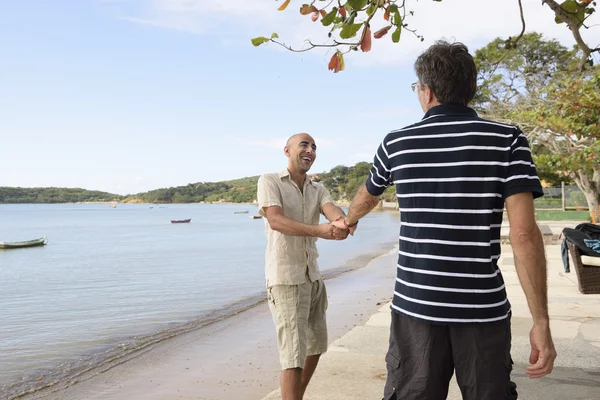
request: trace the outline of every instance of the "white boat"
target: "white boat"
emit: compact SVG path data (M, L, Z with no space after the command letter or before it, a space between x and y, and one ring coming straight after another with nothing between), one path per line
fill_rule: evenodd
M47 239L44 235L44 237L28 241L14 242L0 242L0 249L6 249L19 248L39 246L45 245L47 243Z

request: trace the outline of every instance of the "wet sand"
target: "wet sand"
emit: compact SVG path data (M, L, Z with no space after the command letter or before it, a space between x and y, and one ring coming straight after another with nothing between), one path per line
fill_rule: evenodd
M50 390L20 398L24 400L38 399L59 400L163 400L188 399L219 400L235 398L261 399L279 386L279 367L274 325L266 302L261 302L258 306L226 319L194 331L186 333L147 348L137 356L104 372L84 377L77 383L69 382L65 383L66 388L55 387ZM342 336L355 326L362 324L386 302L391 299L394 285L396 249L392 249L387 255L376 258L364 267L326 280L329 303L327 315L330 343Z

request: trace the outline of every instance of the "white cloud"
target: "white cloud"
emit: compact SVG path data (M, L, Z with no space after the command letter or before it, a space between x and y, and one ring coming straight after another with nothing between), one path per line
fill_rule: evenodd
M240 139L246 144L255 147L265 148L272 149L283 149L289 137L276 137L278 138L258 139L245 139L247 138ZM315 141L319 149L332 147L336 141L331 139L327 139L321 138L314 136Z
M121 5L118 18L127 21L190 32L196 34L214 34L225 33L239 30L240 24L243 28L273 25L281 20L282 13L277 11L277 3L272 0L135 0L120 0Z
M201 33L201 30L193 22L188 19L184 18L180 18L176 20L167 20L155 19L157 20L139 18L133 17L120 17L119 19L126 21L142 24L151 25L158 27L168 28L193 33Z
M252 139L241 139L246 144L254 147L258 147L272 149L283 149L288 138L280 137L281 138L263 139L258 140Z
M355 164L358 162L371 162L373 161L374 153L361 152L361 153L350 154L346 159L347 162L351 165Z
M378 120L382 118L407 117L413 117L422 114L421 108L416 105L413 107L407 107L403 108L397 107L387 107L378 109L374 109L366 111L362 111L356 114L355 117L362 120ZM415 100L416 103L416 97Z
M282 1L266 0L151 0L128 0L129 15L121 16L128 21L205 34L233 33L248 38L278 32L282 40L297 48L302 46L307 38L317 43L327 42L327 28L322 26L320 22L311 22L310 17L300 15L298 11L301 1L293 1L284 12L276 11ZM411 64L419 53L438 39L444 38L464 42L473 51L497 37L515 36L521 31L521 25L517 1L486 1L484 7L481 0L447 0L442 2L407 0L407 10L414 10L414 16L406 18L406 22L426 38L422 43L411 32L403 31L400 44L391 43L390 34L381 39L373 40L373 50L367 54L359 52L349 55L346 62L361 66ZM539 31L549 38L555 38L568 47L575 43L565 24L555 25L553 12L537 0L523 0L527 31ZM587 30L582 28L582 36L593 46L597 46L599 26ZM600 24L600 12L588 20L589 25ZM328 51L320 48L309 53L323 57ZM385 21L373 22L372 31L382 26ZM266 46L272 49L282 49L277 46Z
M436 40L444 38L450 41L459 41L467 44L471 52L497 37L507 38L517 36L522 29L519 11L516 1L485 1L485 10L479 0L457 0L432 4L431 0L414 3L415 14L408 23L410 28L416 28L419 34L425 36L425 42L420 42L411 32L403 31L400 46L394 44L388 39L373 40L373 49L370 53L356 58L355 62L360 65L393 64L411 64L418 54L424 50ZM557 39L566 46L572 46L575 42L569 29L563 24L559 25L554 22L554 14L547 6L543 6L538 0L524 0L523 3L527 32L541 32L545 37ZM588 30L582 29L582 37L593 44L592 36L597 41L600 30L592 28ZM599 14L595 14L588 23L600 22Z

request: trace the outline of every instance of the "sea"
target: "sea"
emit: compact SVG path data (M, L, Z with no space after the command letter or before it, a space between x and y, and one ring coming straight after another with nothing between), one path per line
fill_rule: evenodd
M264 258L266 243L264 219L251 219L258 214L255 204L118 204L115 209L106 204L44 204L0 205L0 241L24 241L47 236L47 245L39 247L0 250L0 399L10 399L61 382L76 381L77 377L94 370L101 371L153 344L239 313L265 300ZM398 212L372 212L362 219L356 234L343 241L317 240L320 269L327 278L364 266L367 259L389 251L398 243ZM172 224L171 220L191 219L190 223Z

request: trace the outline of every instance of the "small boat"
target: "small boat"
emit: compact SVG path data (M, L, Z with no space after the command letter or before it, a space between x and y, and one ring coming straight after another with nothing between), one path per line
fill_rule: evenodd
M45 245L47 241L47 239L45 236L41 238L28 241L14 242L0 242L0 249L6 249L19 248L39 246Z
M264 218L260 215L253 215L255 216L250 216L251 219L260 219Z
M111 205L108 207L112 208L116 208L118 206L115 205Z
M233 213L235 214L248 214L249 212L249 210L245 210L247 211L237 211Z
M190 223L191 221L191 219L187 219L183 220L171 220L172 225L173 224L186 223Z

